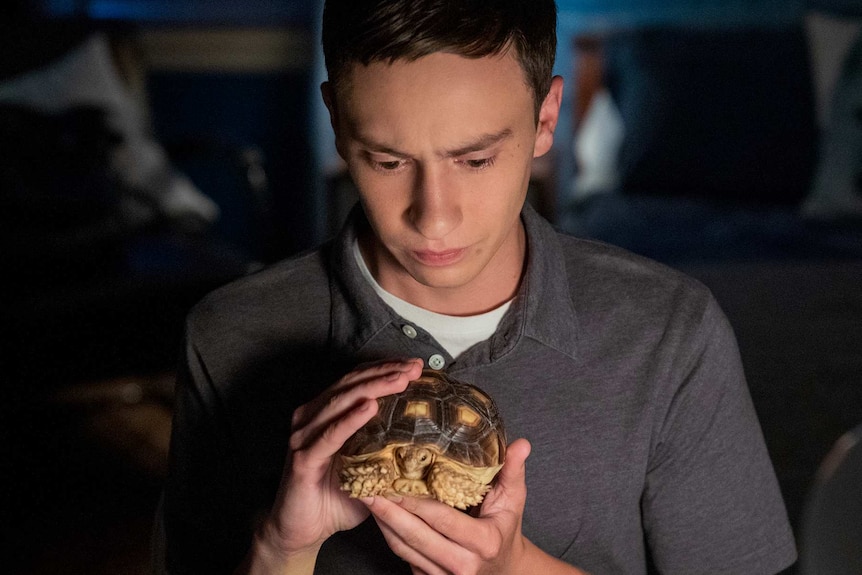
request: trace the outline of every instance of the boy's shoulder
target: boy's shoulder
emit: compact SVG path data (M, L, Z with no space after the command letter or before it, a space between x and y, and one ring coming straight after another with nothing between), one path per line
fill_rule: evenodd
M617 309L632 308L645 313L671 313L687 307L691 313L698 314L713 303L713 297L709 289L698 280L672 267L616 246L599 241L559 234L571 296L580 306Z
M692 288L703 287L697 280L668 265L638 254L624 248L598 240L582 238L563 233L558 233L563 253L568 267L583 273L589 273L607 279L618 279L632 281L650 281L680 283Z
M330 290L328 260L329 244L299 254L269 265L218 288L208 294L195 305L189 315L189 326L206 325L210 329L221 324L239 326L255 323L267 323L286 317L313 316L329 309Z

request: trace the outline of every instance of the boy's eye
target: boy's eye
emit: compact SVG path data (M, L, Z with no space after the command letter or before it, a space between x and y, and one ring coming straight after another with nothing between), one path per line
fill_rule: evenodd
M475 170L479 170L484 169L490 167L494 164L495 158L491 156L490 158L472 159L462 160L463 164L470 168Z
M398 158L394 158L383 156L382 157L372 154L367 154L366 159L369 165L375 170L382 172L393 172L398 170L403 167L406 162L406 160Z
M376 166L380 169L386 171L394 170L401 166L401 162L397 160L389 161L375 162Z

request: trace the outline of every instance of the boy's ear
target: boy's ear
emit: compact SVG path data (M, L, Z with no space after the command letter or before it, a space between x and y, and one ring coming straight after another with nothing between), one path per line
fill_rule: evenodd
M340 124L338 115L337 102L334 89L331 83L327 81L321 84L321 92L324 103L329 113L331 126L335 136L335 142L336 150L343 159L344 155L341 147Z
M320 88L322 97L325 105L329 112L330 121L333 131L335 131L337 136L338 127L337 114L334 90L331 84L327 81L321 84Z
M563 78L559 76L555 76L552 80L551 87L540 108L538 122L534 152L534 157L538 157L543 155L551 149L553 142L553 137L559 118L564 86Z

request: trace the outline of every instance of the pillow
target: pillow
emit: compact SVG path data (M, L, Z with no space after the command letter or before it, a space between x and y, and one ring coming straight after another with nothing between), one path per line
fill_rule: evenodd
M622 193L701 198L737 204L797 205L808 192L816 158L816 120L813 83L809 66L805 31L801 26L777 29L702 30L661 27L637 30L611 35L605 44L607 85L616 101L626 129L618 159L620 186Z

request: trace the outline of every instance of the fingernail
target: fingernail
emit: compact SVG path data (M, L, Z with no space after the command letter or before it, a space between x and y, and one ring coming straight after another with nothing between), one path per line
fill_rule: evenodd
M388 500L396 504L400 504L403 500L403 497L393 494L386 494L385 497Z
M358 499L363 503L368 506L372 505L374 501L374 497L359 497Z

